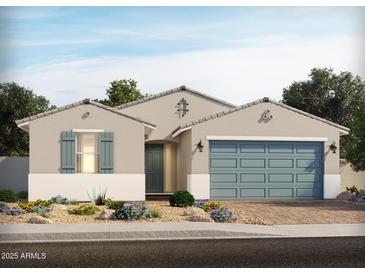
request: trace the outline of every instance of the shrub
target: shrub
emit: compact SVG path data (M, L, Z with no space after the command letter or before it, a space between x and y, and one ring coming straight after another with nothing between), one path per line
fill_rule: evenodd
M112 209L117 210L123 207L124 203L123 201L114 201L110 199L106 199L105 201L105 205L109 208Z
M361 196L365 196L365 190L364 189L360 189L358 195Z
M25 201L18 201L17 203L18 207L22 209L27 212L31 212L32 210L35 206L34 202L30 202L29 200L29 202Z
M51 203L52 204L51 200L43 200L39 199L34 202L34 206L37 206L50 207Z
M99 192L97 194L94 188L93 191L93 195L91 196L88 192L88 195L91 201L95 203L95 205L105 205L106 195L106 188L103 189L99 188Z
M20 215L24 213L24 212L21 208L17 207L9 207L4 209L1 211L7 215L19 216Z
M16 202L16 196L14 192L10 189L4 189L0 190L0 201L11 203Z
M85 215L92 215L100 211L101 210L94 205L92 204L86 204L79 206L79 207L69 211L70 214Z
M117 219L126 220L131 220L143 218L147 218L149 217L149 213L145 206L143 202L132 202L130 203L126 203L119 209L114 212L113 217L113 218Z
M192 205L195 207L202 208L206 202L206 200L195 200L194 204Z
M204 203L201 208L206 212L210 212L215 209L220 209L222 207L222 203L217 201L209 201L205 203Z
M44 206L40 205L35 207L30 211L36 213L43 217L48 218L49 216L49 212L52 210L48 207L46 207Z
M26 191L21 191L17 193L17 195L18 199L25 200L29 199L28 198L28 192Z
M68 204L70 203L66 197L62 197L61 195L58 195L54 197L51 197L50 202L53 204Z
M195 200L193 195L192 195L187 191L177 191L171 195L169 201L171 206L181 207L192 206Z
M0 212L1 212L3 208L7 207L7 204L3 202L0 202Z
M214 209L212 210L210 215L212 219L216 222L226 222L231 220L233 216L232 212L230 211L226 208L221 208L217 209Z
M351 186L353 187L346 187L346 191L347 191L353 194L358 195L359 193L359 191L356 186Z
M153 218L160 218L160 212L156 209L152 209L148 211L148 217Z

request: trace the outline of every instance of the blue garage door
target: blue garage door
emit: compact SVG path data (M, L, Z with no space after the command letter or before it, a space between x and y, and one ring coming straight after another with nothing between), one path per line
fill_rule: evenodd
M216 199L323 199L323 143L317 142L283 142L251 141L209 141L209 159L211 194L211 198Z

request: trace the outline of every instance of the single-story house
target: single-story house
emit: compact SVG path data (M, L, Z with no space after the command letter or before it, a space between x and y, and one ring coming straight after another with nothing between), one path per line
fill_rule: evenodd
M28 186L29 200L48 199L52 196L61 195L71 199L88 200L88 194L106 188L108 197L120 200L144 200L147 195L167 195L178 190L188 190L198 199L323 199L334 198L341 191L339 151L340 137L347 134L350 129L267 98L237 106L186 87L181 87L112 108L88 99L16 121L18 126L30 134L30 152Z

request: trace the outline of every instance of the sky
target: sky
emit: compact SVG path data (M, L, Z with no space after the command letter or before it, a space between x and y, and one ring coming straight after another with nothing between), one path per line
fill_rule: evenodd
M238 105L266 96L280 101L283 89L295 81L306 80L311 69L315 67L332 67L336 72L350 71L365 79L365 7L58 7L0 7L0 82L12 81L32 89L39 95L44 95L54 104L59 106L88 98L105 98L105 90L112 80L135 78L142 93L154 94L183 85Z

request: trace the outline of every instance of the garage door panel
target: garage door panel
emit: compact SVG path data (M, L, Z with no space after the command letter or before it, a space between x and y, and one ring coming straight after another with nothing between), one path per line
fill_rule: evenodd
M213 168L237 168L237 159L233 158L215 158L210 160L210 167Z
M268 188L268 197L271 198L280 198L278 197L285 198L292 198L294 193L293 188Z
M240 167L243 168L265 168L265 159L261 159L247 158L243 158L245 159L240 159Z
M270 173L268 176L268 182L271 183L283 183L281 182L289 183L293 183L294 181L294 175L289 173Z
M318 168L320 166L319 161L318 159L297 159L296 162L296 167L299 168L304 168L309 170L311 169Z
M312 142L279 142L273 141L269 142L263 141L214 141L214 143L208 143L214 147L210 150L217 151L237 147L231 153L227 152L217 153L219 152L210 153L209 158L211 185L211 197L215 199L323 199L323 144ZM215 150L214 146L219 142L225 143Z
M316 198L320 193L320 188L297 188L296 191L296 196L299 198L306 198L315 196Z
M292 168L294 167L294 163L293 159L269 159L268 163L269 161L268 167L271 168Z
M214 183L237 183L237 174L235 173L213 173L209 176L211 176L211 182Z
M300 144L299 144L296 147L296 153L301 154L318 155L321 153L321 146L319 145Z
M241 188L240 191L240 197L243 198L253 198L260 199L265 198L266 190L265 188Z
M268 152L271 153L293 153L294 149L293 148L293 144L269 144L268 147Z
M212 188L211 191L211 196L217 198L229 199L233 199L237 198L237 188Z
M240 153L265 153L265 144L241 144L240 147Z
M265 177L266 177L265 173L241 173L240 176L240 182L243 183L265 183Z
M237 153L237 144L227 143L217 143L212 146L210 146L210 152L213 153Z
M309 183L307 182L314 183L320 183L320 179L319 172L315 173L307 173L309 174L304 173L300 173L296 174L296 181L299 183Z

